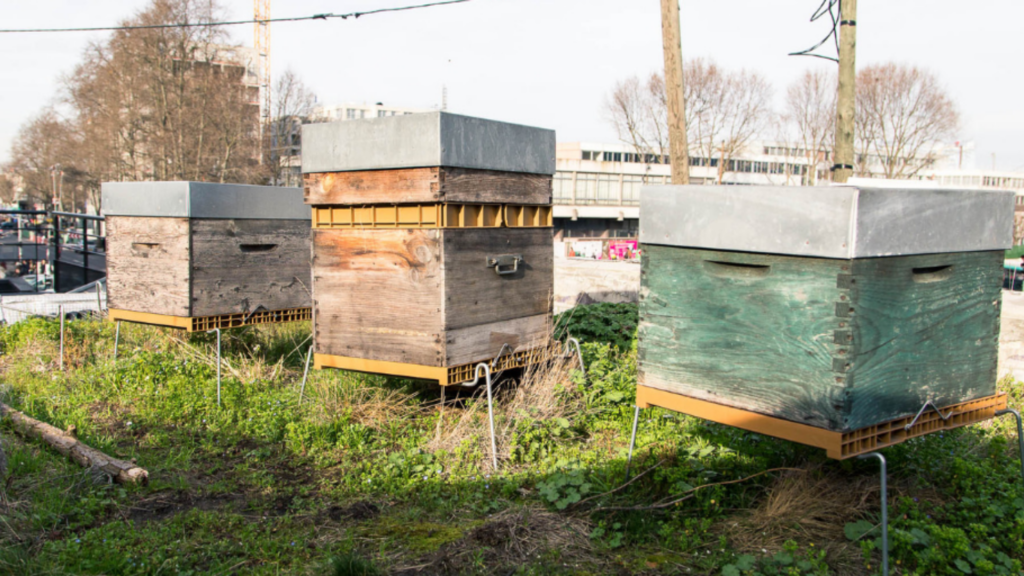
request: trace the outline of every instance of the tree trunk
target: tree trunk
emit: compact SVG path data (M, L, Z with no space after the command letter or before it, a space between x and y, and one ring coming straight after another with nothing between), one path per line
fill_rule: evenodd
M55 427L27 416L20 412L0 403L0 416L10 417L16 430L24 435L39 438L64 455L70 458L83 467L94 468L108 475L120 483L139 483L146 484L148 480L148 472L131 462L113 458L80 442L72 434L62 431Z

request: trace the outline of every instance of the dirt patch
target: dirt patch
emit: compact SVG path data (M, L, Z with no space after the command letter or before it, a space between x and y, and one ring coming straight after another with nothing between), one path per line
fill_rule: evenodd
M514 569L536 560L543 551L557 549L563 562L584 557L590 550L589 535L591 528L586 520L552 513L540 508L518 508L504 511L491 518L485 523L470 530L460 540L446 544L415 566L395 569L394 574L462 574L470 570L472 563L481 560L493 571L505 568Z
M128 510L127 519L137 523L145 523L155 521L162 521L175 515L195 509L206 511L222 511L239 513L246 509L247 503L245 496L232 494L226 495L215 495L198 497L185 492L175 492L171 493L160 493L138 501Z
M367 501L360 501L345 507L333 506L327 510L327 516L332 520L337 522L345 519L357 521L365 521L374 519L380 515L380 508L371 502Z

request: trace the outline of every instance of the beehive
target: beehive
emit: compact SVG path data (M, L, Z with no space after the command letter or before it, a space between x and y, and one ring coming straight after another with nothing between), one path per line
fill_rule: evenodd
M1013 192L843 187L747 187L669 186L643 188L641 203L642 284L640 309L638 406L656 405L827 449L831 457L846 457L933 430L989 418L1005 401L995 389L999 331L1003 250L1012 244Z
M313 206L313 266L315 365L435 380L444 385L473 380L472 365L501 356L499 367L521 366L538 358L550 343L553 278L551 195L555 139L552 131L438 112L303 126L305 201Z
M311 317L309 208L302 202L302 190L294 188L189 182L134 182L102 184L102 204L107 226L107 275L110 318L195 330L235 327L245 324L299 320Z

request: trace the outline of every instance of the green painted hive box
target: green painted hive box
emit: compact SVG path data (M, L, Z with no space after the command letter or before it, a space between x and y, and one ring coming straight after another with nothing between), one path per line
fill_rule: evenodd
M942 407L996 394L1003 250L1012 245L1013 192L921 189L887 189L849 186L803 187L660 186L643 188L641 206L642 279L639 338L639 385L831 431L844 433L915 414L927 403Z

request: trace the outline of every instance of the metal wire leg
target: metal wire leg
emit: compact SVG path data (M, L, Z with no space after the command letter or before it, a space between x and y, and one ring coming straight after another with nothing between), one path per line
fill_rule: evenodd
M218 327L214 329L206 332L209 333L216 332L217 338L217 404L219 408L221 405L221 331Z
M118 354L119 338L121 326L121 321L116 321L115 338L113 356L113 360L116 364Z
M492 460L493 468L496 472L498 468L497 460L496 437L495 432L493 410L493 402L491 372L490 366L486 363L479 363L474 370L474 380L464 385L467 386L474 386L479 381L481 368L484 371L486 386L488 405L488 412L490 431L490 436L492 451Z
M1017 427L1018 437L1020 448L1021 468L1022 480L1024 480L1024 423L1022 423L1022 418L1020 413L1014 409L1005 409L996 412L995 415L999 416L1007 414L1012 414L1015 418Z
M60 324L60 351L59 366L62 371L64 368L64 353L65 331L65 321L64 306L59 304Z
M638 426L640 410L640 406L635 406L634 418L627 460L627 463L625 475L625 479L628 481L630 477L631 462L633 453L635 446L636 437Z
M859 455L857 459L877 458L880 463L881 485L881 517L882 539L882 575L888 576L889 572L888 522L887 503L887 470L886 461L883 455L876 452Z
M300 394L298 403L301 405L303 398L305 385L306 385L310 362L313 354L313 346L311 345L307 353L302 381L300 389Z
M579 364L580 370L583 376L584 380L586 380L586 374L584 362L582 355L580 344L578 340L574 338L569 338L567 342L575 347L577 357Z

